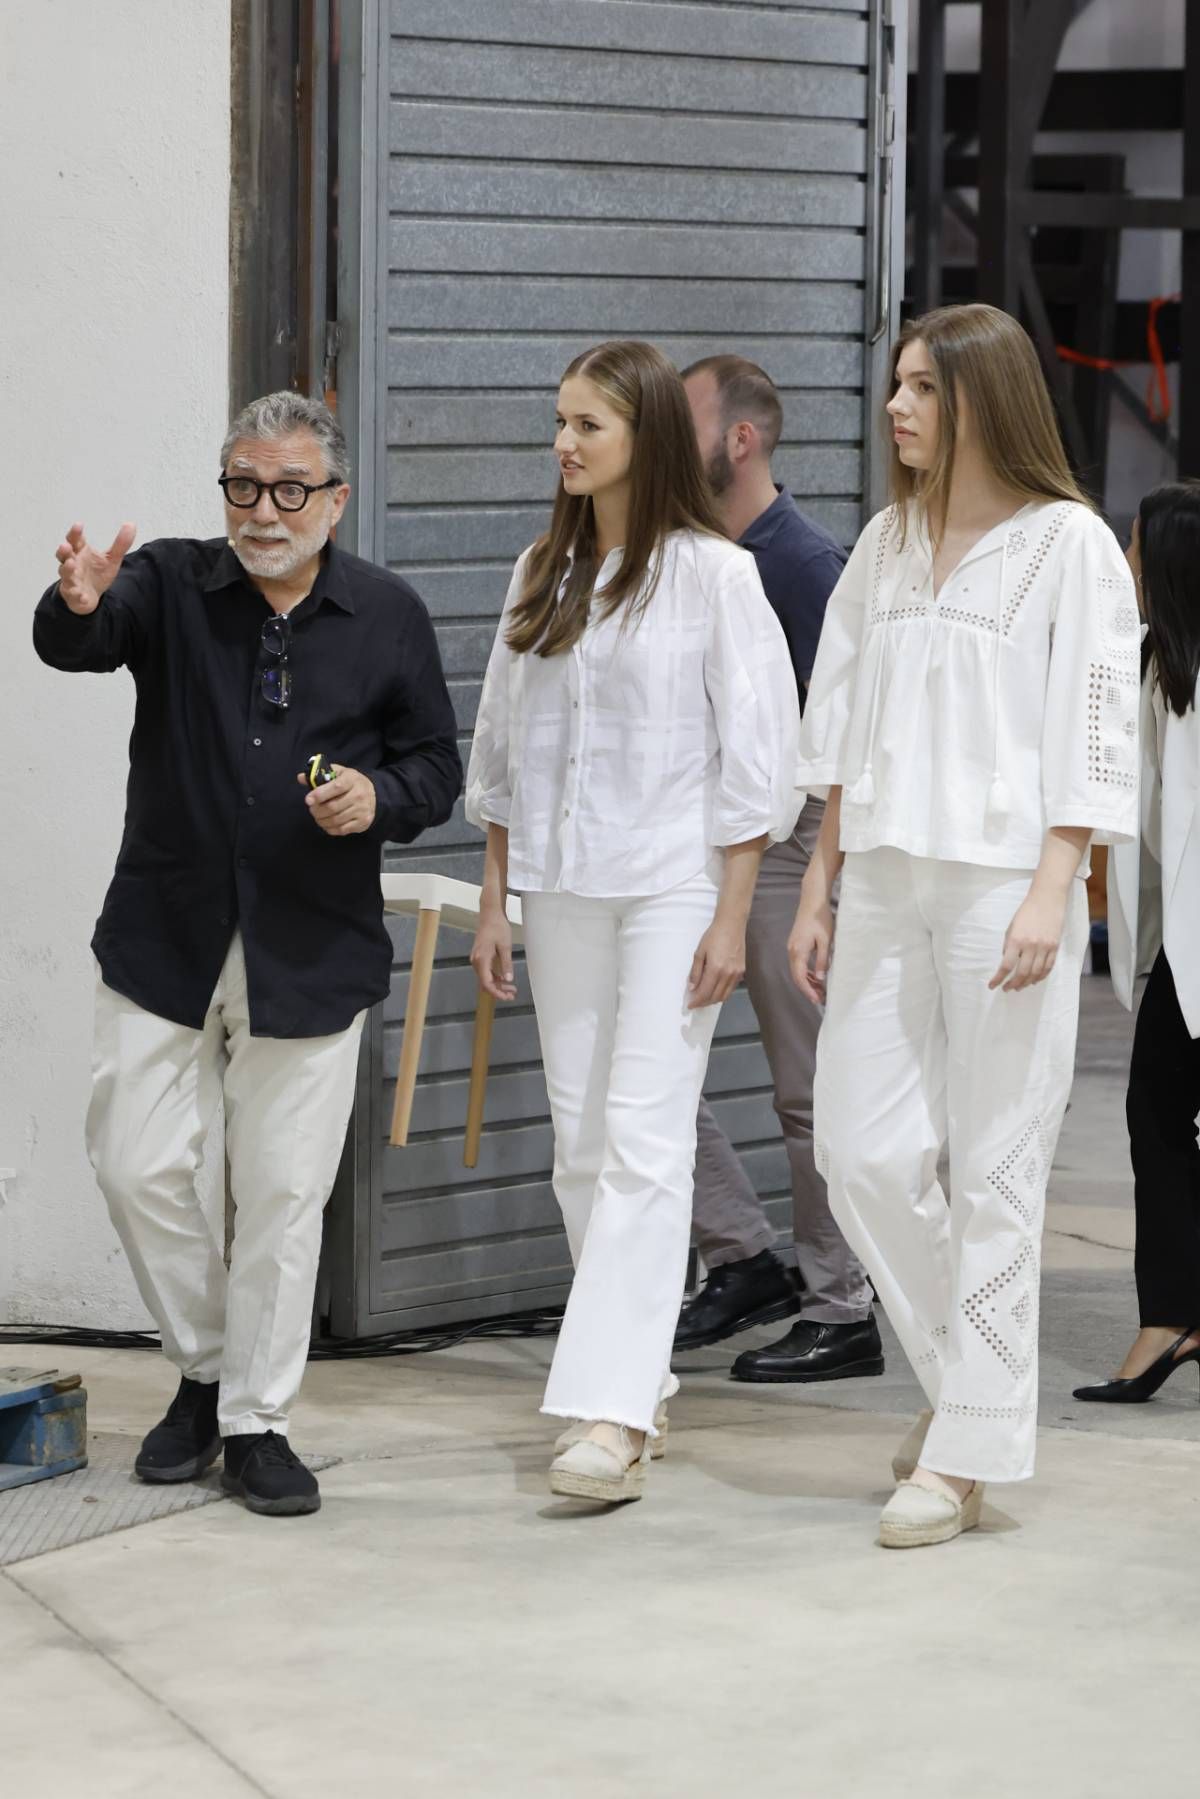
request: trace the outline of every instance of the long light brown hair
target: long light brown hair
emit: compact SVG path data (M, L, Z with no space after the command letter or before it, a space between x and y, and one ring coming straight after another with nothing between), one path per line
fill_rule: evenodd
M619 567L598 598L601 618L627 606L630 623L637 621L653 596L661 569L660 545L670 531L690 530L725 536L715 513L702 466L692 416L680 375L654 346L640 341L615 341L596 346L573 360L561 378L586 377L633 430L629 476L630 500L625 543ZM534 544L527 561L522 592L512 611L506 641L512 649L548 657L571 648L586 628L598 566L592 497L567 493L560 479L549 530Z
M897 444L892 444L891 489L898 508L902 536L915 508L936 542L944 526L963 408L967 409L982 454L998 481L1025 499L1064 500L1092 506L1069 467L1043 372L1029 336L1014 317L985 303L941 307L903 325L892 351L890 397L898 387L898 361L905 348L918 340L924 345L938 402L939 434L935 458L929 470L912 470L900 460Z

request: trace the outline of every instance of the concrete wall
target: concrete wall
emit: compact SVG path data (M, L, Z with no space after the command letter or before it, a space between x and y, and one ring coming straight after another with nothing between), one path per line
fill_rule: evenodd
M68 677L43 668L30 647L30 617L36 598L55 575L54 548L75 518L106 546L122 519L137 519L139 540L170 533L216 534L222 527L215 478L227 400L230 0L40 0L0 8L0 215L5 219L0 295L5 341L0 483L5 521L5 588L0 623L0 1170L15 1171L0 1178L0 1320L58 1320L113 1328L146 1322L82 1150L82 1124L88 1093L93 974L88 943L119 841L133 691L128 675Z

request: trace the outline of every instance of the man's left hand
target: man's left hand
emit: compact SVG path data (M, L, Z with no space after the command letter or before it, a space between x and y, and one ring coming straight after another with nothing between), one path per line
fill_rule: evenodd
M337 836L363 833L372 826L376 813L376 789L368 775L333 764L335 779L308 792L305 801L315 821L328 835ZM308 787L308 776L300 773L297 778L301 786Z

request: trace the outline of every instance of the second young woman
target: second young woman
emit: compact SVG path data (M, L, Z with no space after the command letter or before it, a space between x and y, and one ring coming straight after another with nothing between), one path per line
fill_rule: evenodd
M830 602L803 722L801 781L830 792L819 848L805 879L791 947L795 977L815 1001L823 997L832 939L831 885L844 857L843 889L816 1074L815 1133L836 1220L869 1271L931 1406L893 1464L901 1483L882 1515L881 1542L896 1548L946 1541L978 1522L983 1482L1024 1480L1034 1470L1040 1249L1046 1181L1072 1078L1081 965L1088 932L1083 880L1089 842L1126 840L1137 832L1138 621L1131 578L1118 545L1071 478L1033 346L1015 320L987 305L944 308L904 327L893 357L894 505L868 525ZM949 1205L936 1169L949 1140Z
M554 1182L576 1270L542 1409L575 1423L560 1439L550 1478L554 1492L606 1502L640 1497L670 1378L669 1360L688 1258L697 1106L719 1008L744 971L745 922L763 849L789 835L797 815L798 703L782 630L763 593L752 556L724 538L710 504L685 391L672 365L646 343L602 344L572 362L560 384L555 451L562 474L549 530L517 562L485 680L467 782L467 818L488 831L482 919L471 957L483 990L502 1000L516 994L505 891L522 895L525 948L555 1134Z
M1126 1108L1135 1186L1136 1234L1135 1272L1140 1329L1115 1379L1075 1390L1076 1399L1133 1404L1149 1399L1182 1363L1200 1361L1200 1154L1196 1121L1200 1106L1200 719L1197 684L1200 673L1200 481L1166 483L1143 498L1128 555L1139 589L1147 630L1141 721L1142 771L1141 842L1118 847L1108 867L1109 935L1114 985L1125 1006L1133 1006L1137 972L1150 971L1137 1016Z

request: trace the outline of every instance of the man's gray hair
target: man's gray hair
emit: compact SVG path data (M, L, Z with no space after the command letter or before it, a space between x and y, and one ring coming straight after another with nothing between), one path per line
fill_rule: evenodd
M251 401L232 419L221 449L221 469L226 469L235 443L241 439L273 440L303 429L310 430L323 451L328 476L343 482L349 480L350 466L345 434L335 414L320 400L289 390L282 390Z

